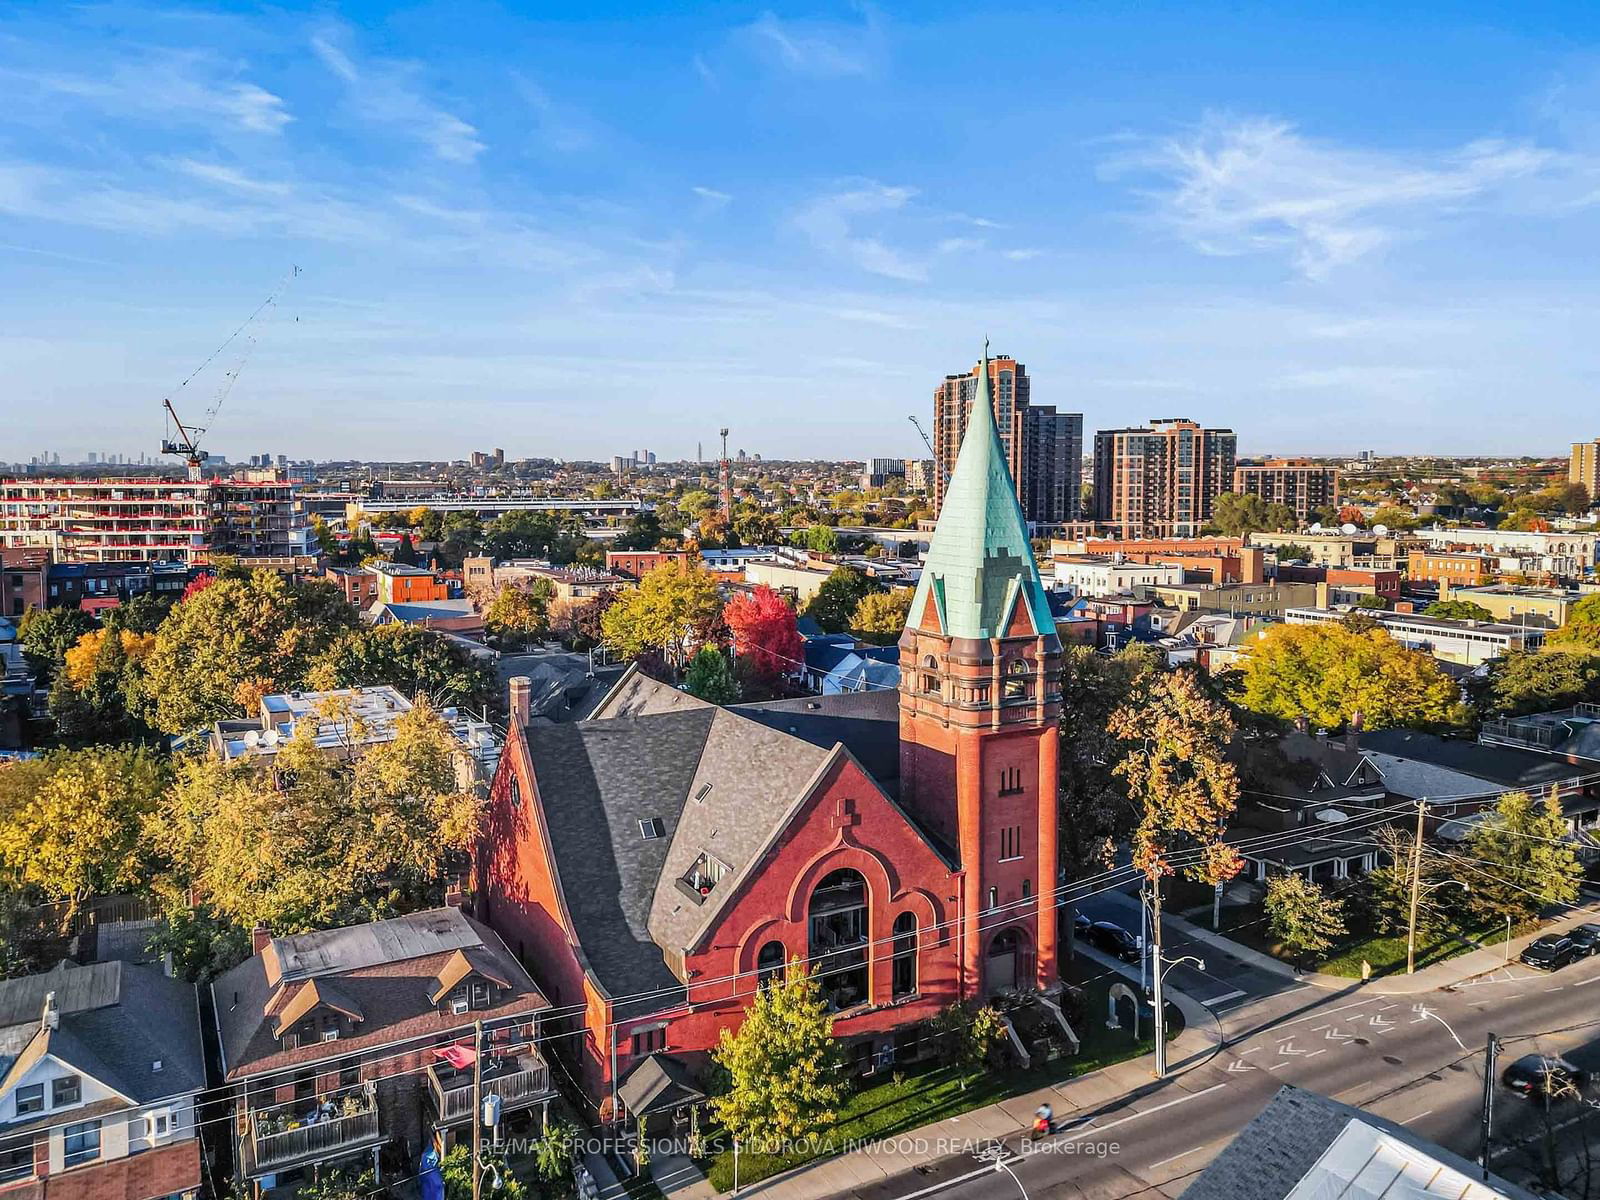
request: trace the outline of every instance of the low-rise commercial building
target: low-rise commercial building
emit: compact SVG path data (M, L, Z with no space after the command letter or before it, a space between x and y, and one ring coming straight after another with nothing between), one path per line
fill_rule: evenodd
M1557 629L1566 622L1572 607L1584 598L1586 593L1569 589L1507 584L1494 584L1476 587L1460 587L1441 584L1440 600L1460 600L1476 604L1489 611L1496 620L1518 624L1526 623Z
M1311 564L1329 567L1392 570L1404 565L1409 547L1409 535L1380 534L1364 532L1351 533L1320 531L1314 532L1279 533L1254 532L1249 535L1249 545L1275 550L1287 546L1302 547L1309 551Z
M1499 566L1498 557L1465 550L1412 550L1407 559L1407 576L1412 583L1438 583L1441 588L1456 587L1474 588L1482 585L1494 578Z
M1536 650L1544 644L1546 630L1502 623L1461 621L1407 614L1375 611L1369 614L1398 642L1444 661L1475 667L1514 650ZM1284 619L1291 624L1340 623L1348 614L1342 611L1317 607L1296 607L1285 610Z
M1217 585L1197 584L1167 585L1151 589L1159 602L1183 612L1198 611L1238 615L1276 616L1295 606L1315 604L1319 596L1319 585L1306 583L1258 583Z
M1056 556L1054 563L1054 585L1072 595L1105 596L1131 592L1136 587L1179 584L1185 582L1185 567L1177 563L1147 563L1127 561L1114 557L1085 555Z
M669 563L687 563L696 557L694 552L686 550L652 550L648 551L628 550L623 551L607 550L606 555L606 570L615 574L625 575L637 580L650 570Z
M1434 528L1419 530L1414 536L1431 549L1469 550L1482 554L1517 557L1525 572L1563 576L1580 576L1594 573L1600 551L1600 534L1574 531L1543 531Z
M1402 577L1400 571L1308 566L1285 564L1277 568L1275 577L1279 582L1320 583L1327 585L1329 602L1334 605L1359 603L1362 596L1375 596L1392 604L1400 600Z

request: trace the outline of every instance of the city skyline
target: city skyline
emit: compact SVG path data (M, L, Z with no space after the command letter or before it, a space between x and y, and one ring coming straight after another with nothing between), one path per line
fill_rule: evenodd
M1028 363L1037 403L1084 414L1085 434L1175 413L1240 431L1241 454L1400 452L1557 455L1589 428L1597 355L1582 332L1600 309L1582 249L1594 242L1600 81L1593 14L1579 8L1302 17L1195 5L1152 31L1120 14L967 13L948 6L586 10L586 18L532 20L493 5L385 14L370 5L257 15L113 5L71 11L31 4L2 20L0 195L5 370L14 458L84 440L153 455L162 432L159 406L295 263L305 271L267 322L207 444L222 453L270 444L297 458L452 459L489 444L512 455L607 460L620 430L678 460L724 425L767 457L838 458L924 452L906 416L930 417L926 379L976 356L983 337ZM179 411L205 411L235 359L226 354L194 381ZM1283 64L1314 59L1315 79L1300 79Z

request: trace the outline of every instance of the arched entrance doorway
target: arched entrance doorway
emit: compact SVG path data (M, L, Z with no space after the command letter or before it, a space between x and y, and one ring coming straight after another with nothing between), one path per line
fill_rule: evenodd
M986 994L991 995L1002 992L1019 990L1028 986L1031 971L1029 942L1025 931L1015 926L998 932L990 942L985 964L984 978Z

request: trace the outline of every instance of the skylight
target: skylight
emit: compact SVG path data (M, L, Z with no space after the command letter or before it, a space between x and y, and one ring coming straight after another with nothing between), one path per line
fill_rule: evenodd
M658 816L639 820L639 826L643 840L657 840L664 836L664 826L662 821Z

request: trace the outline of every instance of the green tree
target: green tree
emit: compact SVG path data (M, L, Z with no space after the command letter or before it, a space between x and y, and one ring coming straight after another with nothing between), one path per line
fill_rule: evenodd
M807 528L796 530L792 538L794 545L821 554L832 554L838 551L838 536L830 526L819 524L813 524Z
M1357 609L1372 610L1387 610L1389 602L1386 598L1375 594L1363 594L1357 598L1356 605Z
M654 550L660 546L664 536L661 519L656 510L646 510L635 513L621 535L613 543L616 549L640 551Z
M192 891L204 897L217 915L247 929L260 922L284 933L327 927L394 909L410 910L438 903L450 866L476 844L482 803L458 778L461 747L440 715L423 699L396 720L393 739L368 746L366 730L345 704L330 703L317 716L297 722L294 736L279 745L271 761L190 757L179 762L177 779L145 824L145 845L165 862L163 888L174 900Z
M534 1160L539 1177L548 1182L555 1182L569 1179L577 1156L578 1144L577 1128L570 1123L557 1119L549 1122L541 1135L534 1143Z
M1600 653L1600 592L1585 597L1570 609L1565 623L1551 635L1548 641L1552 646L1576 651Z
M106 612L102 619L102 626L108 629L116 629L136 634L154 634L173 607L172 596L144 593Z
M902 634L909 618L910 606L914 593L913 588L895 588L890 590L870 593L862 597L851 616L849 630L863 640L885 645L895 642Z
M98 628L94 618L78 609L59 607L44 609L33 609L24 614L18 628L18 638L29 666L43 687L48 685L63 662L67 651L77 644L80 638Z
M739 544L756 546L776 544L781 536L781 525L777 514L765 511L750 502L739 504L734 513L733 531Z
M1538 801L1525 792L1513 792L1501 796L1493 810L1472 823L1461 864L1472 886L1471 903L1474 910L1487 917L1527 920L1548 906L1575 902L1583 873L1557 798L1553 793Z
M249 932L225 917L219 916L206 902L191 906L185 897L167 902L146 949L157 955L172 954L173 969L179 977L191 982L206 983L249 957L252 951L252 940Z
M332 585L320 582L292 583L269 571L257 571L245 578L221 578L176 607L157 633L155 645L144 664L144 719L170 735L188 732L221 718L236 716L256 704L261 696L302 686L313 664L342 634L358 625L358 613Z
M165 762L148 749L97 748L55 751L40 758L0 765L0 865L7 875L69 905L68 922L90 897L138 885L146 878L141 840L141 822L156 806L168 780Z
M842 565L833 570L806 606L804 614L811 617L828 633L848 632L858 607L865 596L884 590L880 584L855 567Z
M702 646L691 660L684 681L684 688L691 694L710 703L725 706L736 703L741 692L731 659L715 646Z
M698 634L721 616L721 605L714 576L698 563L665 563L645 573L638 587L622 592L600 619L606 643L625 657L634 658L653 650L676 666L685 663L690 646L699 639Z
M1483 674L1470 677L1467 683L1475 709L1485 718L1515 716L1570 707L1582 702L1600 702L1600 655L1549 650L1542 652L1516 650L1491 660Z
M1289 721L1304 715L1315 725L1337 729L1359 713L1368 729L1403 727L1428 729L1451 726L1459 722L1458 688L1428 655L1408 649L1379 628L1357 631L1338 623L1272 625L1251 641L1243 669L1242 705L1256 713Z
M392 559L396 564L413 565L418 565L419 557L408 533L404 532L392 555Z
M341 557L342 550L337 537L328 523L321 515L313 514L310 519L310 526L320 553L331 558Z
M790 965L787 978L756 990L737 1034L724 1029L712 1058L727 1075L728 1089L711 1101L716 1116L745 1150L777 1149L786 1141L797 1139L834 1120L846 1089L844 1067L832 1033L833 1021L816 981L796 959Z
M1491 621L1495 618L1491 611L1479 604L1469 601L1449 599L1436 601L1428 605L1423 611L1422 616L1456 620L1475 621Z
M1468 893L1458 886L1443 886L1453 872L1442 851L1424 838L1419 859L1414 832L1400 825L1382 825L1372 831L1380 864L1363 879L1363 891L1378 931L1387 933L1408 928L1410 920L1413 875L1420 868L1420 886L1418 890L1417 929L1424 935L1434 935L1459 923Z
M1316 958L1333 947L1346 932L1343 901L1326 893L1322 887L1296 872L1271 875L1266 884L1265 909L1271 931L1296 958Z
M450 512L442 518L438 539L437 551L442 561L452 566L459 566L464 558L477 552L484 542L485 531L481 519L473 512Z
M1315 553L1310 547L1304 544L1292 542L1278 544L1275 552L1277 558L1280 563L1296 560L1308 563L1312 561Z
M446 1200L472 1200L473 1196L471 1141L470 1137L464 1141L460 1141L445 1154L440 1165ZM484 1158L483 1184L481 1194L488 1200L526 1200L529 1191L510 1169L505 1157L486 1147ZM501 1187L492 1190L487 1182L496 1176L500 1177ZM370 1197L373 1189L369 1188L364 1195ZM342 1196L330 1200L346 1200Z
M499 690L493 672L455 642L437 631L398 622L375 626L362 626L342 634L315 662L307 673L307 685L320 690L392 685L409 698L422 694L438 706L466 706L480 711L499 702Z
M67 654L50 693L49 706L59 740L65 745L78 746L153 740L153 732L139 716L143 705L143 663L153 647L156 637L108 627L85 634Z
M1293 530L1299 523L1293 511L1284 505L1267 501L1258 495L1225 492L1216 496L1213 507L1212 527L1225 537L1241 537L1254 532L1273 532Z

